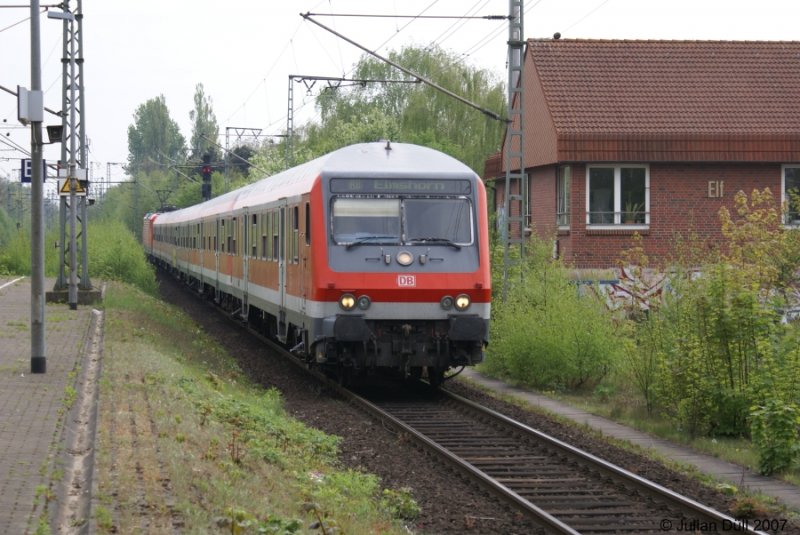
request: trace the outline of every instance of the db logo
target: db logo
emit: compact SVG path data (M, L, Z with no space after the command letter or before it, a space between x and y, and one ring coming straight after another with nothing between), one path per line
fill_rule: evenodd
M416 287L416 280L415 275L398 275L397 279L397 283L399 287Z

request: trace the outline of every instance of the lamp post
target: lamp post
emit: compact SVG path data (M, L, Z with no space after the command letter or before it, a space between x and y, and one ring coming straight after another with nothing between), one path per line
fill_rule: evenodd
M46 373L44 267L44 219L42 157L43 152L42 133L42 117L37 116L31 122L31 152L32 166L31 189L31 256L32 270L31 293L31 373ZM40 41L39 0L31 0L31 92L41 92L41 58Z

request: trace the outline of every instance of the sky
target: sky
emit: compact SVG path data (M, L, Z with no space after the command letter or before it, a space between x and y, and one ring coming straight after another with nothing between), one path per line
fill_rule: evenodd
M472 65L492 71L502 81L506 80L508 22L496 20L418 17L479 17L508 14L509 0L175 0L83 0L84 95L91 178L95 180L125 181L122 165L127 159L127 131L137 107L162 94L173 118L188 141L191 136L190 113L197 84L202 83L220 127L219 145L235 145L237 128L260 129L263 134L279 134L286 129L288 75L347 77L364 52L299 15L313 12L312 18L382 56L408 45L425 46L435 43ZM781 0L523 0L525 38L548 38L558 31L564 39L799 40L800 2ZM24 0L0 0L0 86L15 90L17 85L30 88L30 9ZM0 177L18 179L21 158L27 157L15 144L30 151L30 130L18 123L16 98L0 90ZM62 22L40 16L42 76L45 106L58 111L61 106ZM294 94L295 126L315 119L314 99L323 82L309 89L296 83ZM47 145L44 154L46 161L56 161L61 153L57 145ZM330 14L389 15L379 18L334 16ZM60 120L46 112L45 124L57 124ZM69 0L70 7L77 10L78 0Z

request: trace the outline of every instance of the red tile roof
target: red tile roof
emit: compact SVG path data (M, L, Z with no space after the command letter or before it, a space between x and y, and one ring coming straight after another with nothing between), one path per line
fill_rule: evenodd
M800 134L800 42L577 40L548 40L530 39L528 45L557 134L583 133L670 134Z
M530 39L528 45L524 71L526 119L525 166L530 167L573 161L753 161L800 162L800 42L611 40L568 40Z

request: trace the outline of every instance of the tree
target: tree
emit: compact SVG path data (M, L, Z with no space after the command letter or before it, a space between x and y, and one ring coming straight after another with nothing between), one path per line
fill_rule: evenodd
M255 153L255 149L248 145L238 145L231 150L229 156L228 165L229 169L237 171L243 175L247 175L250 168L250 159Z
M211 98L205 95L204 88L202 83L197 83L194 98L194 108L189 114L190 118L193 122L191 140L191 158L195 161L202 161L205 154L210 155L210 162L218 162L220 153L215 143L218 137L219 131L218 123L212 108Z
M390 83L368 83L348 91L325 91L317 101L322 121L320 125L311 125L307 130L307 142L313 153L317 155L353 142L362 141L374 141L382 137L389 139L420 144L443 151L464 162L481 175L486 157L499 150L505 124L491 118L426 84ZM389 54L391 60L482 107L501 114L505 109L505 90L502 82L495 80L490 72L461 63L454 55L437 47L418 48L409 47ZM356 67L352 77L361 79L408 80L408 76L394 67L372 57L365 56Z
M148 172L155 169L183 163L186 153L185 140L176 122L170 118L164 95L160 95L139 106L134 113L134 123L128 127L128 143L129 151L127 172L131 174L141 171Z

